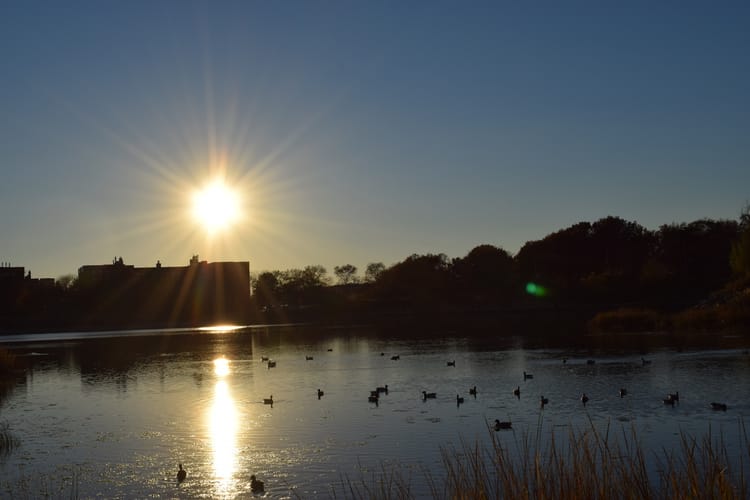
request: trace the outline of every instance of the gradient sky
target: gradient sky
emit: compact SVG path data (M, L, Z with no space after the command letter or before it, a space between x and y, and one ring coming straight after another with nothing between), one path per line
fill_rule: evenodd
M185 265L194 253L208 260L249 260L253 271L324 265L395 263L414 253L440 253L459 258L478 244L491 243L514 253L525 243L580 221L616 215L649 227L704 218L736 219L750 195L750 2L436 2L389 1L171 2L5 2L0 11L0 261L26 267L36 278L75 273L80 265L110 263L115 255L136 266ZM231 231L211 238L190 218L189 193L221 171L244 199L245 219Z

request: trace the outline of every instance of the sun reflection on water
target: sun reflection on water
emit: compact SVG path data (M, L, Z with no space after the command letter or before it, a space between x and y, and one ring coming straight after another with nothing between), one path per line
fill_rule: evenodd
M223 378L229 374L229 362L224 358L219 358L214 361L216 375L222 378L215 384L213 403L210 409L209 420L209 430L213 453L213 466L219 494L224 495L229 494L237 467L238 450L236 441L238 425L238 415L234 400L229 390L227 383Z

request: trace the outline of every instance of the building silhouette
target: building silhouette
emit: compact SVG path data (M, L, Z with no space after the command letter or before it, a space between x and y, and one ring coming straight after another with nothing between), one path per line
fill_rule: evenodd
M202 326L221 323L244 324L249 320L250 281L248 262L213 262L201 261L195 254L187 266L167 267L158 262L154 267L141 268L125 264L121 256L108 265L86 265L79 268L77 287L81 309L79 321L85 327L113 327L121 328Z

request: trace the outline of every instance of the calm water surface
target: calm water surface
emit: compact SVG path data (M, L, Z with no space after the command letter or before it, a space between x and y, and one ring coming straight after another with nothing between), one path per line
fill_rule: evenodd
M0 392L0 420L21 443L0 461L0 495L8 497L48 495L68 496L73 484L81 497L135 498L158 497L250 498L249 477L253 473L266 482L266 498L346 498L345 481L376 477L394 469L411 484L418 497L430 492L425 472L441 477L441 448L475 442L490 443L494 419L512 420L514 430L496 433L501 443L514 450L526 434L546 443L552 433L565 437L570 429L635 430L642 444L653 452L678 446L681 430L696 436L724 433L732 457L743 451L738 439L741 420L750 408L750 358L744 348L720 350L611 350L602 351L523 348L516 339L477 342L470 337L404 339L375 336L357 328L319 331L301 327L205 331L162 331L90 335L18 336L1 341L26 363L26 372ZM389 388L376 405L367 401L370 391L387 384ZM665 394L680 391L680 403L672 408L661 403ZM174 478L180 461L188 471L188 479L178 486ZM728 412L712 411L710 401L726 402ZM436 399L422 400L422 391L438 393ZM547 408L540 410L540 395L550 398ZM591 399L585 407L578 399L584 391ZM627 397L618 397L620 386L628 389ZM262 356L278 363L270 369ZM513 396L514 387L520 386L521 398ZM476 398L467 392L476 385ZM274 405L263 404L272 395ZM534 374L524 381L523 371ZM459 406L456 395L466 398Z

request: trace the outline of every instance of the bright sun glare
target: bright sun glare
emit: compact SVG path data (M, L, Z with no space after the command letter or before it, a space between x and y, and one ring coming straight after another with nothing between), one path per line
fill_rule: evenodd
M193 215L198 222L210 233L214 233L228 228L240 218L240 202L238 194L221 180L216 180L194 193L192 201Z

